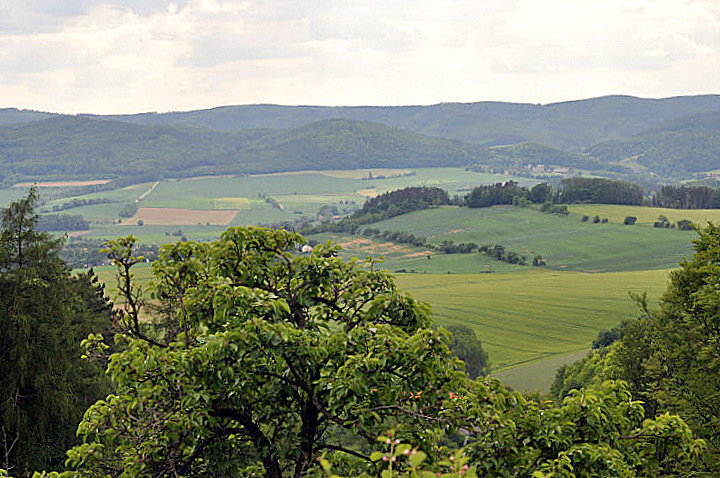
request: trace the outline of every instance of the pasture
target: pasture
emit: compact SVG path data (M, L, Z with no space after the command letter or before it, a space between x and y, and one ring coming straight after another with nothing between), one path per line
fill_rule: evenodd
M326 206L336 209L338 214L346 214L361 206L367 198L389 191L411 186L423 185L444 187L452 194L465 194L474 186L514 179L525 185L533 185L536 181L530 179L473 172L458 168L380 169L374 168L357 170L300 171L247 176L209 176L144 183L113 190L98 190L102 185L83 185L67 182L67 187L46 187L41 190L39 212L46 213L57 211L67 214L78 214L90 221L89 237L109 238L128 234L130 230L113 227L118 223L118 214L125 205L136 202L140 208L167 208L206 211L234 210L239 211L228 225L268 225L299 220L315 220L320 209ZM203 224L228 224L226 221L190 217L189 212L186 218L171 221L140 217L121 220L125 224L136 224L140 218L145 224L137 236L144 242L163 241L168 227ZM184 234L191 240L205 240L217 237L215 229L183 227ZM0 189L0 208L24 194L23 188ZM66 209L74 200L96 202Z
M599 223L581 222L578 215L561 216L542 213L534 209L505 206L477 209L449 206L410 213L373 224L372 227L380 230L401 231L424 237L432 244L438 244L444 240L450 240L456 243L473 242L479 245L488 244L502 244L507 249L532 258L536 253L546 258L548 267L555 269L600 272L670 268L675 266L682 258L691 254L691 240L695 238L695 232L670 229L660 229L645 225L625 226L617 222Z
M668 270L599 273L595 274L532 269L511 273L481 274L394 274L399 288L431 306L436 324L443 326L458 324L466 325L475 330L489 356L493 374L517 389L547 391L558 367L582 357L589 349L592 341L600 330L614 327L622 321L635 318L639 313L638 308L628 296L628 292L641 293L646 292L654 306L666 287ZM116 291L114 267L106 266L95 269L101 281L106 284L108 294L113 298ZM150 265L140 264L134 269L137 282L145 288L151 278Z

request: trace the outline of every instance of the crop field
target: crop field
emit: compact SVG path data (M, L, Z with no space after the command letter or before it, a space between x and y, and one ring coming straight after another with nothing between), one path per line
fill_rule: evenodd
M153 208L143 207L138 209L134 216L127 221L126 224L140 224L140 221L147 225L192 225L197 224L220 225L228 225L237 214L238 210L203 210L168 208Z
M389 191L415 185L441 186L453 194L466 194L473 186L515 179L526 185L533 185L534 180L466 171L460 168L421 168L417 169L381 169L306 171L249 176L208 176L138 184L114 190L98 191L98 185L83 185L69 180L66 187L46 187L40 192L41 200L39 211L43 213L57 212L81 215L91 223L88 236L108 238L128 233L125 229L118 231L114 226L118 221L118 214L125 205L136 202L142 208L169 208L205 211L234 210L239 211L228 224L233 225L274 224L301 219L314 219L322 206L336 207L340 213L349 212L362 206L367 198ZM145 224L141 233L145 240L163 239L166 225L205 224L208 220L194 218L160 223L155 220L137 217L121 221L134 224L141 218ZM25 194L23 188L0 189L0 208ZM202 240L218 236L208 236L205 230L186 233L189 239ZM77 205L66 209L74 201L101 201L101 203ZM227 222L210 220L211 224ZM368 180L370 172L374 179Z
M493 373L511 386L528 390L547 390L558 367L583 357L600 330L612 328L623 320L635 318L639 313L638 308L628 296L628 292L647 293L653 306L667 286L667 270L620 272L596 274L541 270L534 269L514 273L482 274L395 274L398 286L418 300L430 303L437 325L463 324L475 330L489 356ZM111 296L115 294L115 268L107 266L94 269ZM139 265L134 268L137 282L145 288L151 277L149 265Z
M634 206L611 205L601 204L580 204L567 206L571 213L581 215L586 215L591 218L597 215L603 218L607 218L612 222L622 223L626 216L632 216L637 217L637 224L651 225L657 220L660 215L666 216L670 222L674 223L680 220L687 219L695 224L704 225L708 220L716 223L720 222L720 209L676 209Z
M433 244L438 244L444 240L451 240L456 243L465 242L474 242L478 244L502 244L507 249L532 258L536 253L546 258L549 268L600 272L607 271L638 270L675 267L682 258L691 254L691 240L695 238L695 232L670 229L660 229L645 225L626 226L615 222L601 223L581 222L578 215L561 216L542 213L534 209L499 206L489 208L473 209L448 206L407 214L376 223L371 226L380 230L401 231L424 237Z
M623 320L635 318L639 313L637 306L629 299L628 292L647 293L649 298L657 299L667 286L667 270L604 273L598 274L541 270L507 274L397 274L397 283L404 290L409 292L417 299L430 304L437 322L442 325L459 324L466 325L474 329L488 352L493 371L499 371L532 362L553 358L589 349L592 341L600 330L612 328Z

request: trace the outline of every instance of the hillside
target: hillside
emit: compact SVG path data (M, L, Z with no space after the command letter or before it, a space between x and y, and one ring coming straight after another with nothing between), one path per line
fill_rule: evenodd
M203 174L256 173L326 168L345 169L389 166L458 166L485 159L486 149L480 146L421 135L376 124L343 120L328 120L288 130L270 130L218 131L176 126L150 126L80 117L59 116L41 121L0 128L0 181L6 183L26 179L30 180L53 177L72 178L117 178L125 182L137 182L165 177L184 177Z
M4 185L13 180L47 177L133 177L134 181L193 175L287 171L299 169L478 165L513 170L531 164L562 166L638 181L672 181L720 167L720 95L658 99L612 96L544 105L499 102L447 103L425 106L373 107L337 107L261 105L229 106L197 111L106 116L89 115L69 116L13 109L0 109L0 164L4 170ZM84 165L79 174L77 164Z
M15 108L0 108L0 126L8 125L19 124L42 120L54 116L52 113L47 113L29 110L23 110Z
M669 122L627 139L604 142L589 149L589 153L603 161L618 161L635 162L651 171L664 176L685 176L692 173L715 170L720 167L720 114L715 112L685 117Z
M159 114L151 113L115 116L114 119L148 125L171 124L226 130L238 130L256 128L292 128L329 118L369 121L433 136L492 145L533 141L559 148L581 149L600 142L633 136L664 122L689 115L720 110L720 94L659 99L646 99L627 96L611 96L543 105L501 102L447 103L424 106L373 107L369 106L349 107L259 105L228 106L205 110Z

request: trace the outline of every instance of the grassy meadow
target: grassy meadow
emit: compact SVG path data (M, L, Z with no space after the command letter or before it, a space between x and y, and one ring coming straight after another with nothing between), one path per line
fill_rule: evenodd
M651 225L656 221L660 215L666 216L670 222L674 223L683 219L687 219L695 224L703 225L709 221L716 223L720 222L720 209L701 209L689 210L649 207L598 204L579 204L568 206L569 211L574 214L581 215L586 215L591 218L597 215L603 218L608 218L609 222L622 223L625 217L630 216L637 217L637 225Z
M560 216L542 213L535 209L504 206L476 209L448 206L405 214L371 225L380 230L401 231L424 237L432 244L438 244L444 240L451 240L456 243L473 242L479 245L488 244L502 244L508 250L514 251L530 258L538 254L546 258L548 267L555 269L599 272L672 268L680 259L691 254L691 241L695 236L694 232L655 228L647 225L624 226L621 222L598 223L582 222L579 215Z
M431 304L436 322L442 325L463 324L474 329L488 352L493 370L498 371L524 364L588 349L599 330L611 328L623 320L638 316L637 306L629 299L628 292L646 293L655 301L666 288L667 270L632 271L595 274L544 270L534 270L508 274L397 274L397 284L417 299Z

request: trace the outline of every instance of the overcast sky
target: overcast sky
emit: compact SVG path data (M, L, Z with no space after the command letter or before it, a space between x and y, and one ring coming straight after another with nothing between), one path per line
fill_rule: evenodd
M388 105L493 100L544 103L613 94L659 97L720 92L720 0L249 0L0 0L0 107L16 107L68 113L81 112L107 113L198 109L230 104L267 103L337 105Z

